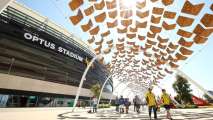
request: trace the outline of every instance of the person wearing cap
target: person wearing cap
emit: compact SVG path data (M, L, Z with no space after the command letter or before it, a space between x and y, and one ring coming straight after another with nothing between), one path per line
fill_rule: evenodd
M170 112L170 108L171 100L169 95L167 94L165 89L162 89L162 93L161 98L163 105L167 112L167 119L168 119L172 120Z
M146 101L148 106L149 117L151 120L151 114L153 109L154 115L154 119L157 119L157 103L155 97L155 96L152 92L152 88L149 88L147 94L146 92L146 96L144 97L146 97Z

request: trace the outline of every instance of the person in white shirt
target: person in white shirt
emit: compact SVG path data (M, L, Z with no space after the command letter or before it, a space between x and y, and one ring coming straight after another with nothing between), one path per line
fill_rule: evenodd
M93 112L97 112L97 103L98 101L96 96L93 96L92 103L93 108Z

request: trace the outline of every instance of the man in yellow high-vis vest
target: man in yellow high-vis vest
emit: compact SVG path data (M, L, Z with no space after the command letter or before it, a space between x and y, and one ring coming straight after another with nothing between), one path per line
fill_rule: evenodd
M149 115L150 120L151 118L151 113L153 109L154 114L154 118L157 119L157 102L156 101L155 96L152 92L152 90L153 89L149 88L147 93L146 94L146 99L148 107Z
M169 95L167 94L165 89L162 89L162 93L161 98L163 104L167 112L167 119L168 119L172 120L170 112L170 108L171 100Z

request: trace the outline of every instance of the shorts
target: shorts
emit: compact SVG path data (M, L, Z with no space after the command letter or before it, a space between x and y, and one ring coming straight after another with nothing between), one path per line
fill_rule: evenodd
M164 105L164 107L166 110L170 110L170 105Z
M119 105L119 108L122 109L124 108L124 105Z

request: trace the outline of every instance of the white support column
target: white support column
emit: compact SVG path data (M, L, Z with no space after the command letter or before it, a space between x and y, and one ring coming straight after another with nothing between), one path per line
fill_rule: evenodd
M74 102L74 103L73 107L72 112L74 112L76 105L78 101L79 96L81 91L82 86L85 79L88 71L91 66L94 62L99 56L95 56L90 62L87 66L83 74L78 88Z
M113 74L112 72L107 78L102 86L99 96L97 106L98 108L99 104L102 94L103 90L105 86L105 85L112 76Z
M197 82L192 79L182 71L178 69L176 69L177 73L178 74L185 78L194 85L206 94L211 98L213 99L213 95L211 94L199 84Z
M0 14L4 9L8 8L6 7L14 0L0 0Z

